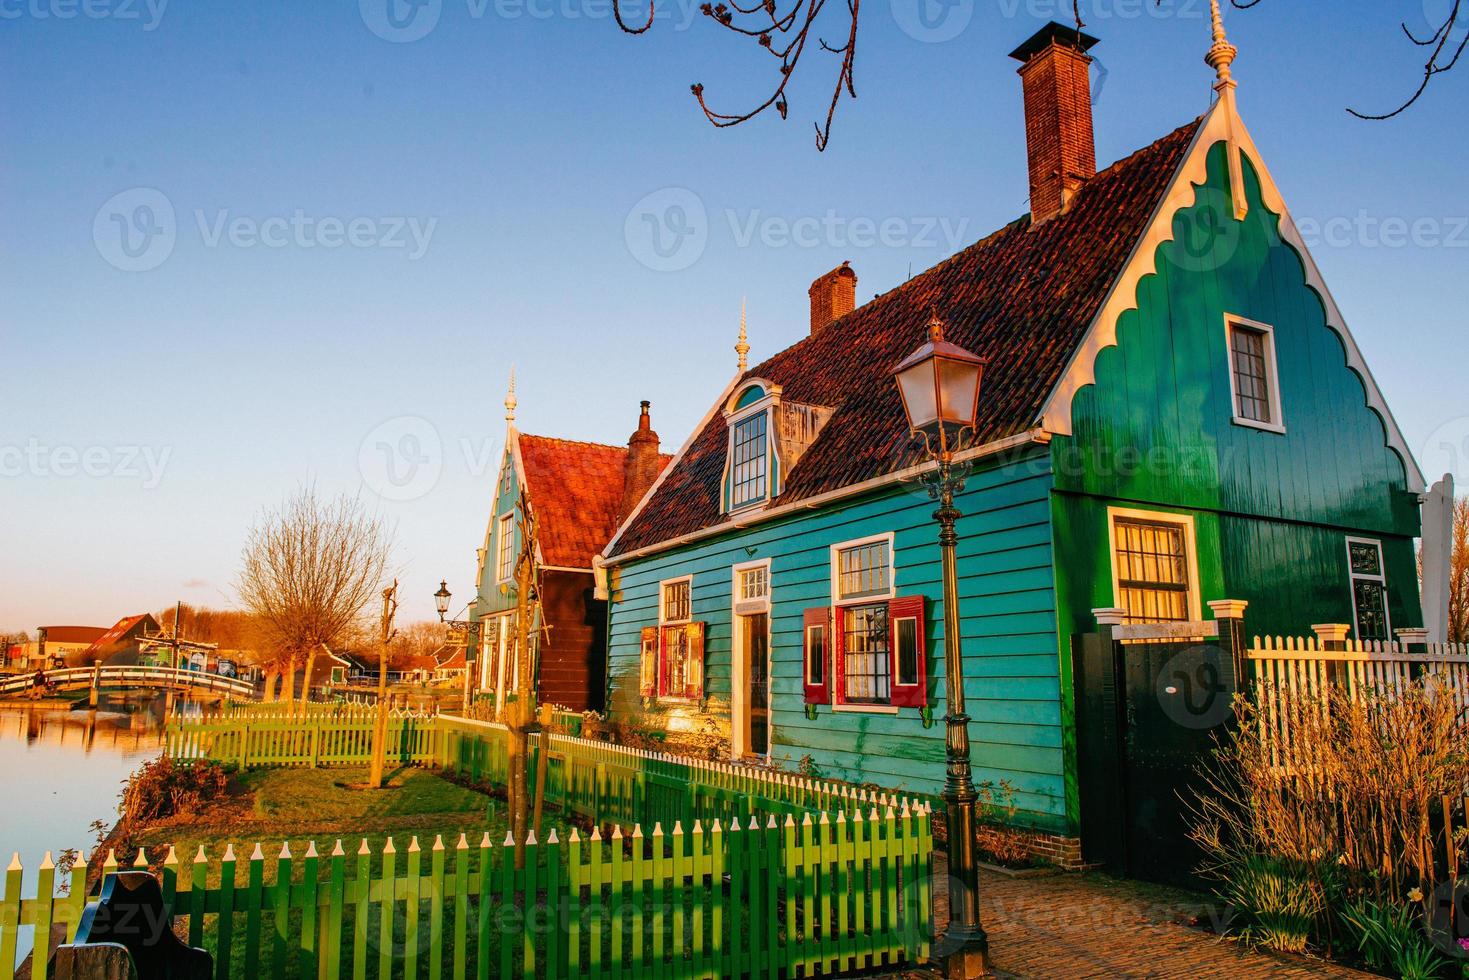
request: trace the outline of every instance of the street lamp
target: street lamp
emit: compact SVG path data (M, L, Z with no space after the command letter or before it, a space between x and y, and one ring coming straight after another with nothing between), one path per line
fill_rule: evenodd
M463 696L465 712L469 710L471 697L472 675L470 652L471 643L477 648L480 631L480 623L474 621L446 619L452 595L447 588L446 580L441 580L440 588L433 595L440 622L448 626L451 636L462 634L465 640L465 675Z
M943 339L944 322L934 312L928 324L929 340L893 369L911 431L922 434L928 454L937 463L935 470L922 476L930 495L939 505L934 515L939 523L943 582L944 644L947 698L946 727L946 776L943 790L948 838L950 923L947 935L946 975L953 979L985 976L988 968L988 939L980 923L978 871L974 848L976 796L971 774L969 733L965 702L956 576L957 510L953 497L964 488L964 475L954 473L954 458L967 436L973 439L985 360Z

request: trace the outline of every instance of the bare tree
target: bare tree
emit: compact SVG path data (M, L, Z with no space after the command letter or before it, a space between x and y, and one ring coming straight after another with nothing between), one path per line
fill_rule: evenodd
M1469 643L1469 497L1459 497L1455 502L1453 515L1452 540L1448 594L1449 609L1448 640L1457 643Z
M537 640L545 628L541 621L539 568L536 558L536 521L532 511L522 501L517 506L520 547L514 567L516 611L510 652L515 672L515 700L506 705L506 722L509 733L507 744L508 796L511 830L516 849L515 860L517 867L522 867L531 806L527 777L529 731L537 713L535 681L538 673L534 659L541 645ZM541 807L540 795L544 792L544 774L537 779L535 809L538 817Z
M278 509L265 512L250 531L243 552L237 589L241 604L261 622L270 647L281 652L287 676L287 697L293 695L295 667L304 661L306 671L300 698L305 701L318 654L340 647L360 630L362 613L388 576L393 544L392 532L381 519L368 513L359 499L345 495L323 503L309 486L288 497Z
M789 0L788 8L778 0L748 0L748 7L735 0L723 0L717 3L703 2L700 11L726 30L755 42L779 63L770 94L748 109L731 112L716 111L707 104L702 83L691 84L691 90L703 114L716 127L736 126L773 108L784 120L788 115L787 90L804 54L812 48L835 57L839 66L824 122L816 125L816 148L821 152L828 145L833 118L843 94L856 98L854 66L861 0L842 0L845 16L837 21L832 43L813 31L827 0ZM1397 116L1418 101L1436 76L1453 69L1469 44L1469 7L1464 0L1444 0L1448 7L1437 20L1423 7L1430 20L1426 32L1418 32L1405 21L1399 26L1411 43L1429 52L1420 84L1413 94L1392 111L1377 114L1346 110L1361 119L1382 120ZM653 26L659 0L647 0L647 19L629 23L622 8L624 0L612 0L615 19L622 31L637 35L647 31ZM1073 17L1078 31L1084 27L1079 0L1073 0ZM1250 9L1262 0L1228 0L1236 9Z

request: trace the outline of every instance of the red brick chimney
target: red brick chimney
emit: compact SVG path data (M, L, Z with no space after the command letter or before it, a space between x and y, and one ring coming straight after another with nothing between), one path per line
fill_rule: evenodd
M817 278L808 289L810 301L810 330L813 335L854 309L857 275L850 267L849 261Z
M645 400L641 403L641 412L637 429L628 441L628 450L624 467L624 491L619 515L624 519L629 516L655 481L660 473L660 439L652 429L649 412L650 402Z
M1089 75L1090 58L1086 53L1098 40L1076 30L1053 22L1040 30L1009 55L1023 63L1019 71L1023 85L1032 223L1039 224L1065 211L1079 187L1096 174L1096 166Z

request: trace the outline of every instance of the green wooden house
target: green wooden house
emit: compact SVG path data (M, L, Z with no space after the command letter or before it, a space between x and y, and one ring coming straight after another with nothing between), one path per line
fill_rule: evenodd
M595 596L593 560L671 458L659 452L659 436L652 430L648 403L643 401L637 427L626 446L613 446L521 433L515 419L518 404L513 377L506 399L506 440L482 545L477 551L476 590L468 608L468 619L480 626L469 666L472 686L502 709L507 696L515 694L517 673L513 641L518 600L515 566L523 545L522 507L535 517L536 537L532 551L539 590L536 622L530 625L536 695L541 702L577 711L602 710L606 689L606 601ZM436 665L435 672L465 668L462 662Z
M1210 600L1247 600L1246 632L1304 634L1315 623L1350 623L1357 638L1383 638L1423 622L1413 550L1425 481L1236 108L1231 48L1215 22L1216 99L1205 114L1103 170L1095 168L1087 75L1092 38L1053 23L1015 51L1024 90L1032 211L924 273L858 307L855 273L844 264L811 285L811 335L734 378L601 557L602 586L609 596L609 712L618 719L713 743L729 755L907 791L938 794L944 774L941 579L932 502L914 479L928 463L908 431L892 368L923 341L931 315L944 319L948 339L987 359L974 448L961 455L969 477L960 501L958 584L976 780L1019 809L1015 819L1043 833L1073 839L1078 818L1070 664L1071 636L1095 628L1094 608L1122 607L1133 622L1207 620Z

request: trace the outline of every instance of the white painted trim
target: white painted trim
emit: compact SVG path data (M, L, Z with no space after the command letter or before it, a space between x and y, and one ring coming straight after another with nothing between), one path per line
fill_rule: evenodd
M803 686L825 686L829 693L832 669L831 658L831 644L832 618L829 612L825 623L817 624L806 624L803 619L801 653ZM821 629L824 635L823 672L823 680L820 685L812 679L810 672L809 648L811 631Z
M616 545L627 528L678 465L741 380L744 375L737 373L726 385L720 395L693 429L677 452L646 492L630 514L625 516L611 538L594 560L594 568L605 564L599 559L604 559Z
M531 496L520 446L520 432L511 424L509 431L509 437L514 463L514 470L521 500L527 508L533 508L534 504ZM538 568L543 563L544 559L538 539L535 543L535 561Z
M1109 507L1107 524L1108 548L1111 571L1112 597L1114 607L1121 608L1120 581L1116 547L1115 523L1118 518L1182 526L1185 532L1186 564L1189 575L1188 604L1190 620L1196 622L1202 621L1201 585L1199 572L1195 522L1192 514L1117 507Z
M1196 201L1197 187L1207 180L1207 153L1216 142L1231 142L1254 164L1266 209L1278 215L1279 235L1301 258L1307 283L1322 300L1327 325L1341 338L1346 354L1346 364L1362 381L1367 406L1379 416L1385 428L1387 446L1401 456L1410 492L1424 493L1426 482L1380 390L1296 226L1263 159L1238 114L1233 99L1219 99L1207 113L1168 188L1067 367L1043 406L1038 423L1045 431L1058 435L1072 435L1071 405L1078 390L1096 382L1094 362L1102 349L1117 344L1116 333L1119 316L1137 307L1137 287L1142 278L1156 272L1157 248L1173 238L1173 216Z
M1227 371L1229 380L1232 420L1234 424L1280 434L1286 433L1281 396L1278 359L1273 326L1235 314L1226 312L1223 316ZM1266 366L1267 398L1273 422L1263 422L1238 415L1239 394L1237 387L1232 339L1236 326L1257 332L1263 335Z
M494 555L495 579L496 585L506 585L514 580L514 544L515 516L513 511L497 515L495 523ZM506 534L507 524L510 530L509 539L512 561L509 575L504 575L504 554L507 536Z
M692 608L693 604L693 576L691 574L662 580L658 583L658 627L684 625L694 621ZM664 602L666 587L681 583L687 583L689 587L689 614L687 618L675 620L667 619Z
M896 715L900 712L900 707L889 705L853 704L836 702L835 692L833 692L833 698L832 711L839 713L860 713Z
M1394 636L1391 618L1390 601L1387 593L1388 587L1385 554L1381 539L1347 535L1344 542L1346 550L1349 588L1349 598L1352 609L1352 629L1358 640L1362 640L1355 594L1355 581L1360 580L1377 582L1382 585L1384 592L1384 616L1386 623L1387 639L1391 640ZM1351 557L1351 548L1353 544L1374 546L1377 550L1380 573L1375 575L1355 572L1352 568Z
M771 597L773 590L773 584L771 578L771 558L766 558L736 564L731 567L731 589L732 609L738 609L742 602L761 603L764 607L754 612L770 612L772 607ZM740 590L740 576L742 572L753 570L762 567L766 570L766 593L762 600L742 600L739 594ZM750 614L748 608L743 614Z
M749 697L750 680L748 666L743 656L745 615L766 615L767 737L766 753L757 757L769 762L774 742L773 714L771 702L770 673L773 663L773 631L772 598L773 586L770 576L771 558L735 564L731 569L731 641L730 658L731 680L731 758L735 761L748 760L751 723ZM739 580L741 572L761 567L765 568L767 587L763 610L740 612Z
M870 604L896 597L896 551L894 543L895 533L890 531L831 545L829 551L829 583L833 607L839 608L845 606ZM846 599L841 598L839 588L839 553L842 551L879 542L886 542L889 550L888 573L888 589L886 593L882 593Z
M831 503L868 493L896 483L914 479L938 466L933 462L925 462L908 468L796 501L763 509L751 515L739 515L713 525L612 557L599 556L602 567L613 566L727 532L753 526L762 522L805 510L813 510ZM954 462L971 461L1031 444L1049 444L1051 435L1036 428L957 454Z
M780 405L780 386L760 385L766 393L761 399L735 412L727 408L724 414L726 425L726 443L725 460L720 483L720 496L723 512L730 515L743 514L766 506L779 492L775 479L784 468L777 468L777 441L775 437L775 411ZM766 415L765 441L766 479L766 491L764 496L735 506L732 501L733 494L732 471L735 427L758 414ZM753 384L739 387L726 401L730 403ZM725 501L729 501L728 509L724 509Z

